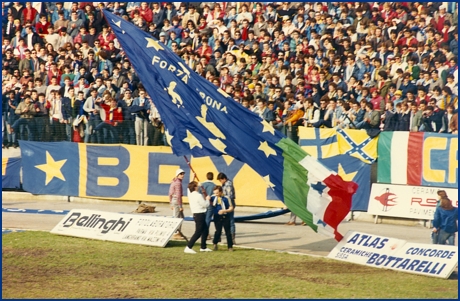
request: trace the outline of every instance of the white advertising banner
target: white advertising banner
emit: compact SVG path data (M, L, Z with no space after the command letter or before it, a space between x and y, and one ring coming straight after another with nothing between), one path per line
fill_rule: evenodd
M436 203L438 198L437 193L438 190L445 190L453 205L458 207L458 189L449 188L427 187L417 186L397 185L374 183L371 191L368 209L368 213L375 215L408 218L427 220L433 220L436 207Z
M457 246L437 245L414 243L409 243L403 240L352 231L349 231L345 236L328 255L329 258L378 268L382 268L440 278L448 278L457 266L458 262L458 250Z
M146 245L164 247L182 223L183 219L142 214L126 214L100 211L81 209L73 209L50 231L55 234L85 238Z
M391 255L382 253L374 253L365 264L371 266L385 268L405 272L441 278L448 278L457 266L458 262L458 246L412 243L405 243L395 254Z
M368 260L376 252L381 252L387 254L394 254L398 248L405 244L407 241L398 239L363 233L349 231L346 236L342 239L330 253L328 257L333 259L337 259L361 264L365 264Z

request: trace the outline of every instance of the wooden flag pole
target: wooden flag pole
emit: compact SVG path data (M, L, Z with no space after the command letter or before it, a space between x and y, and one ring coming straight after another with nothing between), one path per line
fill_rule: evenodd
M198 182L200 182L198 177L193 168L191 165L191 164L187 157L184 154L184 158L191 171L192 171L194 175L194 179L193 180L197 179L195 180ZM207 196L207 194L203 186L201 186L202 193L205 199Z

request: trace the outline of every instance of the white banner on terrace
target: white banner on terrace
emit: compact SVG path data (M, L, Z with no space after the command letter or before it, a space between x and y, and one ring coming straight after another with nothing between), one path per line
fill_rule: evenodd
M118 242L164 247L182 223L183 219L142 214L126 214L100 211L81 209L73 209L50 231L54 234Z
M437 193L438 190L445 190L453 205L458 207L458 189L433 187L414 186L385 184L373 183L368 208L368 213L375 215L408 218L427 220L433 220L436 207L436 203L438 198Z
M353 231L349 231L345 236L328 255L329 258L378 268L390 269L398 271L423 275L433 277L444 278L448 278L457 266L458 262L458 250L457 246L438 245L414 243L409 243L403 240L375 235Z

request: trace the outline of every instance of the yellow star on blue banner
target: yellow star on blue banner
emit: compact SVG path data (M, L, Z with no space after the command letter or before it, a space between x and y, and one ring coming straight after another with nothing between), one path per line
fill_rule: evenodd
M68 160L66 159L58 161L55 161L48 151L46 151L46 164L44 164L36 165L35 167L41 170L46 173L46 176L45 185L47 185L54 179L52 178L57 178L63 181L65 181L65 177L63 175L61 171L61 169L66 162Z

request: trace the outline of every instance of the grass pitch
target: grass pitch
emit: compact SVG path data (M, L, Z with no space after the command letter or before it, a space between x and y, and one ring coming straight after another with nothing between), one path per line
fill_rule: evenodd
M59 236L44 232L27 231L7 234L2 236L2 298L213 298L405 298L458 298L458 279L447 280L378 269L325 259L271 252L235 248L235 252L228 252L223 245L218 252L205 252L192 255L183 253L185 242L169 242L166 248L160 248ZM193 248L198 251L199 243Z

